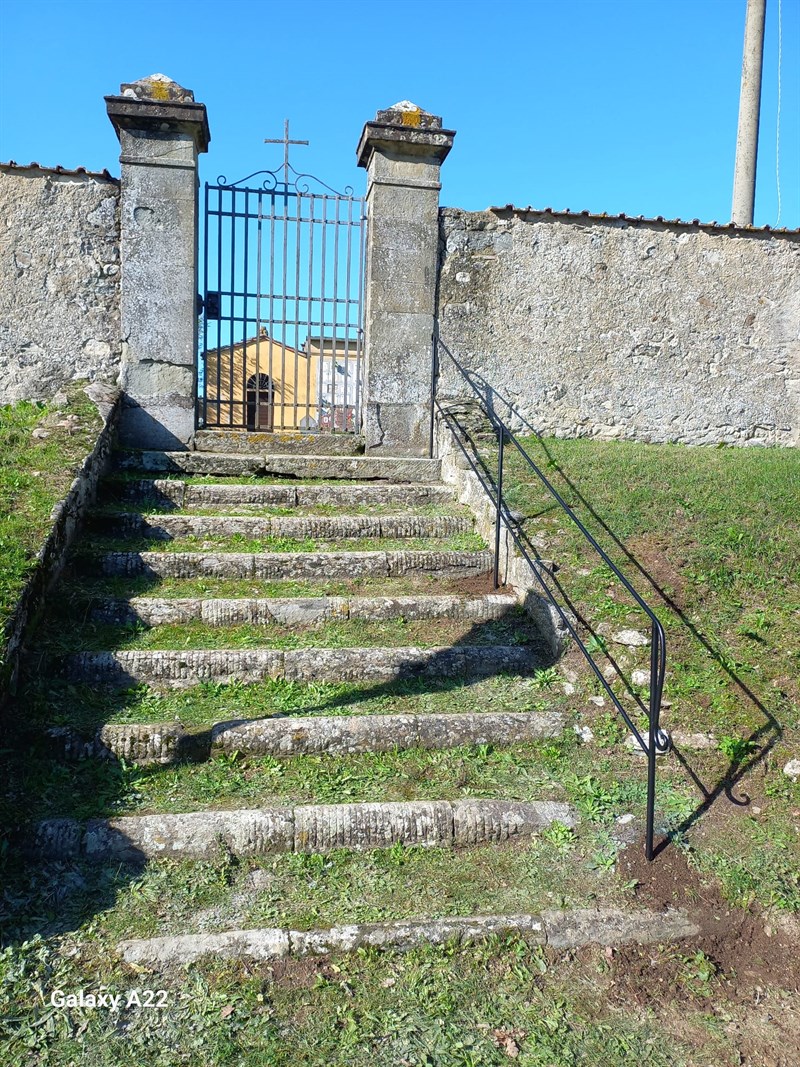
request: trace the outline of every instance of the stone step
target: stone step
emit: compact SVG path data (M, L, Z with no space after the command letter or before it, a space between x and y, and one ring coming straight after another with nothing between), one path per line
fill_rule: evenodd
M54 819L37 824L31 841L31 851L38 856L54 859L81 856L92 858L169 858L216 859L226 854L242 857L280 852L319 853L339 849L364 850L401 844L409 846L455 847L498 842L535 833L557 821L572 828L578 824L578 815L567 803L551 801L484 800L471 798L455 801L422 801L312 805L240 810L214 810L177 814L162 814L91 820L84 825L73 819Z
M201 452L123 451L116 453L116 466L118 470L150 471L229 476L258 475L272 475L305 479L320 479L379 480L404 483L428 483L441 481L441 465L439 460L408 457L343 456L234 454Z
M482 621L501 618L519 605L514 594L499 593L473 597L452 595L362 596L343 597L339 596L223 599L135 597L130 599L106 599L93 605L91 616L95 622L128 625L143 623L149 626L200 621L211 626L230 626L244 624L293 626L351 619L374 621L399 618L412 619L429 619L440 618Z
M193 441L196 451L219 453L289 453L314 454L326 456L337 455L356 455L364 452L364 438L354 433L304 433L296 430L268 432L219 429L196 430Z
M515 914L456 916L434 919L410 919L336 926L324 929L297 930L286 928L243 929L124 940L117 945L117 952L130 965L152 969L183 967L204 957L252 962L293 957L322 956L371 948L405 951L419 946L477 942L514 935L529 943L561 950L574 950L590 944L613 947L628 944L664 944L698 936L702 928L683 910L650 911L641 909L594 908L562 910L548 909L536 914Z
M81 652L63 657L63 675L74 682L123 688L144 684L163 689L184 688L208 681L245 683L280 678L292 681L343 682L350 681L383 682L419 677L483 677L504 672L520 674L533 672L542 665L541 656L526 646L460 645L428 648L406 647L327 648L216 650L137 650L110 652Z
M82 572L110 576L134 576L147 575L163 578L193 578L205 576L250 579L321 579L426 575L444 578L472 578L488 573L492 567L492 553L488 551L383 551L297 552L293 553L181 552L158 551L98 553L78 558L76 562Z
M150 478L131 481L107 481L104 486L104 497L131 501L150 500L160 505L169 505L187 510L220 508L239 509L261 507L306 508L332 506L344 509L356 506L383 506L406 507L454 503L453 489L443 484L389 484L373 483L276 485L270 484L218 484L194 485L182 480Z
M342 755L416 748L439 750L478 744L510 745L559 736L563 732L564 716L559 712L510 713L481 712L419 715L287 716L216 723L209 729L188 732L179 722L148 724L105 724L88 740L69 727L54 727L47 733L61 759L116 758L143 765L205 760L215 751L247 755L283 757L326 754Z
M267 517L247 516L119 513L115 514L96 512L89 517L90 531L108 536L169 540L183 538L227 537L311 539L319 541L331 541L361 539L377 539L444 538L473 531L474 521L470 516L439 515L435 516L394 515L290 516Z

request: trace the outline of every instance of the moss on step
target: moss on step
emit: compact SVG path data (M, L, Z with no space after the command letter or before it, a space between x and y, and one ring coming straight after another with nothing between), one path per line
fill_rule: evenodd
M491 711L512 713L567 708L569 699L553 687L552 671L546 669L533 677L505 674L474 680L462 678L411 679L372 685L365 683L313 683L273 680L248 685L205 683L185 690L159 694L144 686L125 691L102 692L90 686L74 685L54 678L33 681L19 699L27 720L45 727L53 725L72 726L89 738L103 723L153 723L178 721L188 728L210 726L217 722L241 718L256 718L277 714L310 715L424 714Z
M101 504L93 510L95 514L110 516L128 514L182 514L220 518L225 516L238 517L262 516L267 517L326 517L378 515L382 516L400 514L404 516L434 517L438 516L473 517L469 509L454 502L442 502L399 506L395 502L345 505L319 504L291 507L286 507L256 504L237 504L212 506L207 505L176 509L167 505L158 505L151 499L144 498L138 501L125 501Z
M324 541L307 538L300 539L287 537L248 538L243 535L207 535L202 537L183 537L168 541L156 538L94 537L83 539L75 556L75 561L91 569L93 557L98 553L113 552L199 552L203 551L249 553L354 552L397 551L455 551L472 552L484 550L487 543L476 533L461 533L443 538L362 538Z
M208 625L201 622L163 625L151 628L140 626L116 626L88 621L67 626L65 617L52 616L40 633L39 650L58 654L67 652L130 649L230 649L263 648L288 649L314 647L327 648L376 647L432 647L454 644L474 646L499 645L535 645L541 640L536 627L520 608L514 608L502 619L477 622L451 619L407 620L402 618L377 621L348 620L327 622L306 627L243 625L229 627Z
M93 597L130 597L149 594L165 597L235 598L240 597L264 598L277 597L356 596L395 596L421 594L481 595L492 591L490 574L464 579L438 577L423 573L402 575L395 578L379 577L300 579L230 579L207 576L194 579L162 578L153 575L85 576L65 578L59 586L64 599L87 610Z

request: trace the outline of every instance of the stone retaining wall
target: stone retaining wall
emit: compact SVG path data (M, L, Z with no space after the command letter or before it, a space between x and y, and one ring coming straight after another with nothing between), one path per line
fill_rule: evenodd
M37 554L37 561L5 629L6 647L0 677L0 710L9 694L15 692L20 662L26 639L45 604L47 596L63 570L67 556L88 510L95 502L98 485L109 468L120 408L118 396L114 391L103 392L102 386L89 386L103 422L93 449L85 458L65 498L54 507L50 517L52 525L48 536Z
M49 400L66 382L80 378L114 383L118 374L122 348L119 314L120 281L118 183L109 177L0 164L0 405L23 400Z
M800 443L800 233L772 233L617 219L602 220L507 209L472 212L445 208L440 214L441 259L439 301L439 335L457 357L506 398L544 435L661 442L790 445ZM462 395L456 379L443 356L441 388L443 395Z

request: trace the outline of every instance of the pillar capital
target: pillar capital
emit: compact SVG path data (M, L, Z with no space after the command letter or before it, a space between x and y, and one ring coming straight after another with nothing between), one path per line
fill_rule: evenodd
M197 153L206 153L210 139L210 133L205 104L195 102L193 92L184 88L164 75L155 74L131 83L123 83L120 87L120 94L105 97L108 116L118 136L122 140L122 130L146 131L163 139L169 139L176 134L190 135L193 139Z
M375 152L391 155L398 159L414 159L441 164L450 152L456 131L442 129L442 118L425 111L409 101L402 101L387 109L379 110L374 121L367 122L363 129L357 150L357 161L359 166L369 169Z

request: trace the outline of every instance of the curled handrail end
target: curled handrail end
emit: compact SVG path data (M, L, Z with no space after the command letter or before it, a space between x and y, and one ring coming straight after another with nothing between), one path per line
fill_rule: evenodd
M672 739L670 734L666 731L662 729L656 730L656 742L655 749L657 754L666 754L672 749Z

